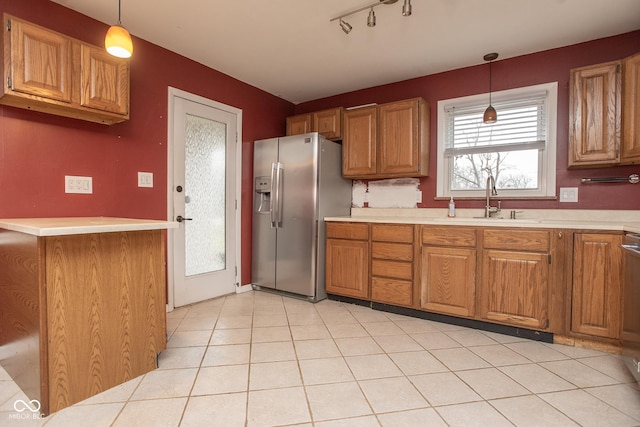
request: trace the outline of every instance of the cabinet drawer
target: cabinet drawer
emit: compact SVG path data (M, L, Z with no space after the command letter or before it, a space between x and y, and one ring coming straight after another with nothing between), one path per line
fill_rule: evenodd
M413 246L408 244L388 243L376 242L372 242L371 249L373 258L382 259L404 261L413 261Z
M389 277L401 279L412 280L413 276L412 272L413 264L406 262L394 261L378 260L374 259L372 262L372 276L376 276Z
M536 230L503 230L485 229L483 234L484 240L483 248L498 249L503 249L525 251L547 252L549 250L550 236L548 231Z
M476 247L477 239L477 233L476 229L468 228L439 227L423 226L421 232L422 244L425 245L451 246L464 247Z
M331 238L355 240L368 240L369 236L369 229L367 223L354 223L332 222L326 222L326 237Z
M372 226L372 240L375 241L394 242L409 243L413 243L413 225L406 225L374 224Z
M412 295L412 282L399 280L389 279L374 277L372 280L371 299L376 301L386 303L402 305L411 305L413 300Z

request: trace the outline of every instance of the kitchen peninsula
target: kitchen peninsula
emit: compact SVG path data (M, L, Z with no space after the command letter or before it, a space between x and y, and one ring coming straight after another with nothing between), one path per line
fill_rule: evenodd
M164 221L100 217L82 218L46 218L0 219L0 363L30 399L40 402L40 413L47 415L156 368L157 354L166 347L165 296L166 279L165 256L165 230L177 227L177 223Z

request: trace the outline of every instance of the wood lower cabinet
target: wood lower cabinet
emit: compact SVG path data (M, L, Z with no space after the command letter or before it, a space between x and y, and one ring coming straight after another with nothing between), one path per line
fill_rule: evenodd
M0 229L0 299L2 303L0 330L0 345L7 351L2 353L2 365L30 399L37 399L41 404L41 412L47 415L155 369L158 355L166 346L166 319L164 234L161 230L118 232L38 237L17 232Z
M3 83L0 87L0 100L1 104L105 124L110 124L126 121L129 117L129 61L109 55L103 48L91 45L9 15L5 13L3 17L4 66Z
M550 232L539 230L507 229L484 229L483 234L483 246L481 282L480 287L479 314L482 319L535 329L547 329L548 323L550 244Z
M327 222L326 227L326 265L325 284L327 293L362 299L369 299L369 225L364 223Z
M473 317L475 313L476 297L476 260L477 230L472 228L461 228L422 226L420 231L421 241L420 275L421 279L420 294L420 308L444 314L467 317Z
M406 306L412 306L414 301L414 244L414 225L380 224L371 224L371 300L378 302Z
M624 236L617 234L575 233L574 240L573 279L571 313L571 332L601 337L617 339L620 335L620 317L621 305L620 300L622 269L622 254L619 246L622 242Z

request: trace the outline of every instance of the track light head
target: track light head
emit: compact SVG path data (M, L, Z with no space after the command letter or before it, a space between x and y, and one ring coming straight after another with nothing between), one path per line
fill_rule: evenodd
M340 26L343 31L345 34L349 34L352 29L352 26L348 23L341 19L340 20Z
M404 0L404 3L402 9L402 15L406 17L407 16L411 16L412 12L411 0Z
M367 20L367 26L370 27L375 27L376 23L376 17L373 8L371 8Z

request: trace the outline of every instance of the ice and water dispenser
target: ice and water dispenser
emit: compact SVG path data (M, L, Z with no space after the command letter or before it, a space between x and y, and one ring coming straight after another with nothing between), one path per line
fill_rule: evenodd
M271 190L271 178L268 176L255 177L255 184L254 188L255 194L255 201L254 206L256 213L266 214L270 214Z

